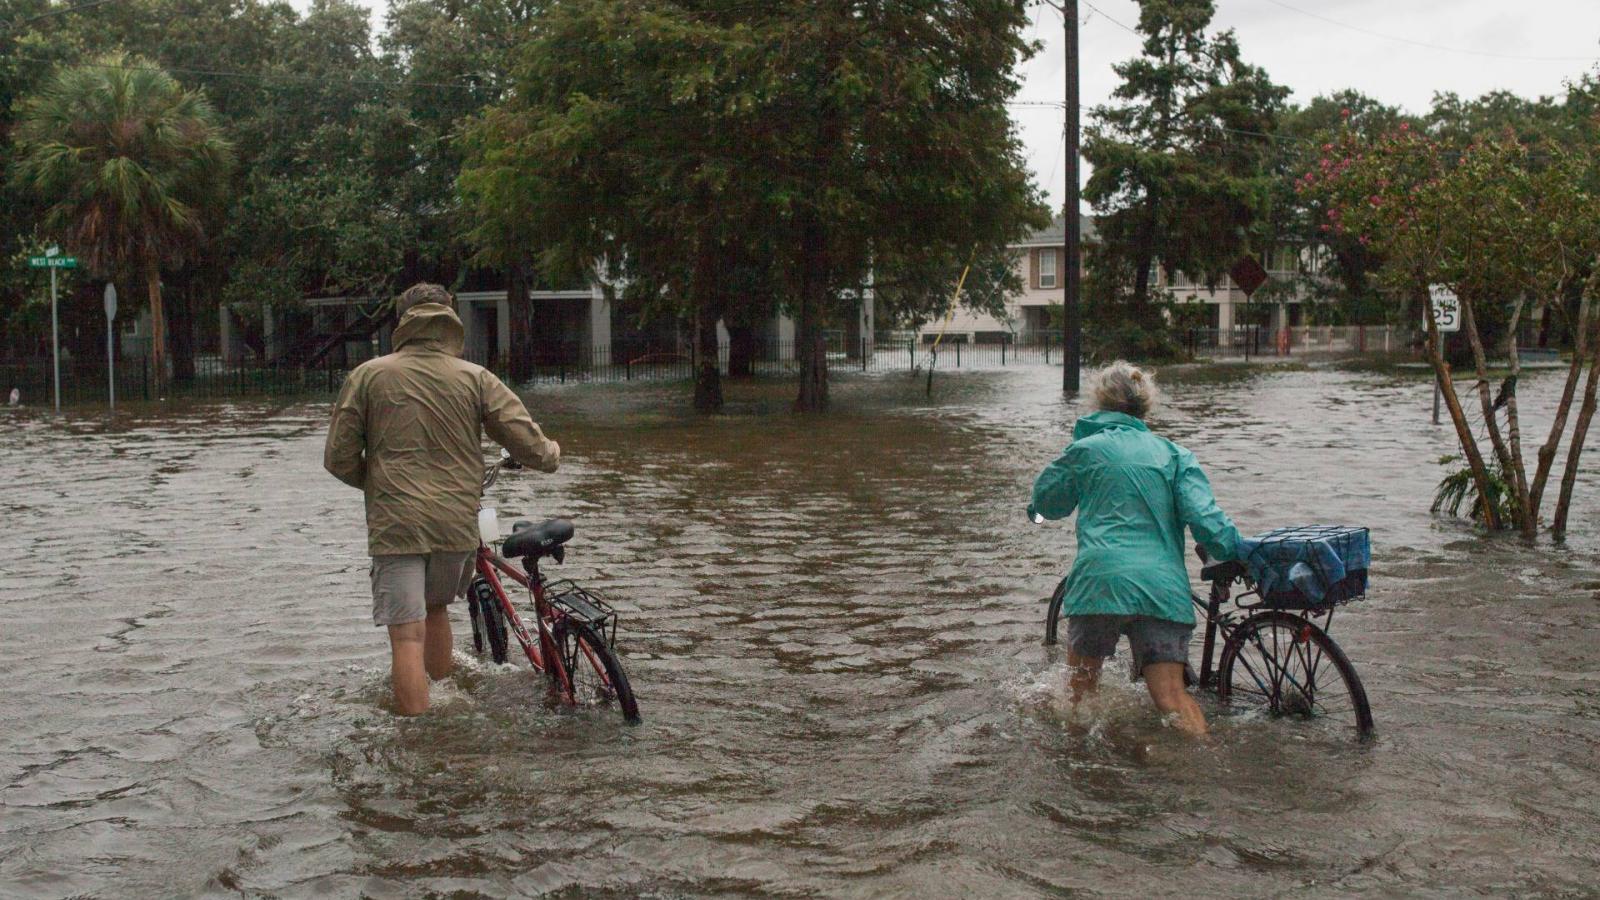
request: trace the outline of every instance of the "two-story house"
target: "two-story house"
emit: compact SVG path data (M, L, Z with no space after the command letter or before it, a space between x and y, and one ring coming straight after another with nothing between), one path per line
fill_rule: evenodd
M921 328L923 341L933 341L943 332L945 341L984 343L1007 341L1030 343L1042 340L1047 335L1059 340L1060 322L1052 322L1051 309L1064 303L1065 230L1063 217L1057 216L1050 225L1013 246L1015 271L1023 286L1020 293L1008 299L1004 316L981 315L960 308L946 320L936 320ZM1273 328L1300 324L1302 299L1293 279L1312 262L1303 248L1284 245L1267 254L1263 264L1271 279L1291 287L1292 299L1285 301L1281 291L1273 301L1250 303L1244 292L1226 276L1214 289L1179 272L1170 276L1158 266L1152 274L1151 287L1178 303L1191 303L1199 306L1180 323L1193 327L1229 330L1252 323ZM1090 216L1079 218L1084 259L1098 242L1098 233Z

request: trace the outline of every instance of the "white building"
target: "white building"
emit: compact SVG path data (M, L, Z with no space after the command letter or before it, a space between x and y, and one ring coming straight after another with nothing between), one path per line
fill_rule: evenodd
M976 314L960 308L947 320L936 320L920 329L924 341L932 341L943 331L945 341L962 340L977 343L1009 341L1035 342L1049 335L1059 340L1060 324L1051 322L1052 306L1058 309L1064 302L1065 227L1063 217L1057 216L1050 226L1013 245L1015 270L1024 287L1020 293L1008 299L1003 317ZM1185 316L1190 327L1230 330L1245 325L1247 319L1270 328L1301 324L1301 300L1249 304L1245 293L1225 276L1214 290L1179 273L1170 278L1158 265L1152 279L1152 290L1163 292L1175 301L1202 305L1193 316ZM1270 253L1264 263L1270 279L1288 284L1308 262L1303 247L1283 246ZM1085 258L1099 239L1091 217L1081 216L1080 225Z

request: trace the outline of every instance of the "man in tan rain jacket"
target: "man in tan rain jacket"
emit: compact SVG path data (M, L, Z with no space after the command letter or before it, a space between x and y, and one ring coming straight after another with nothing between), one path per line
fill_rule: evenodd
M392 657L392 680L398 712L405 715L421 714L429 707L429 676L437 680L451 673L453 644L446 606L464 591L479 542L476 518L483 469L482 432L507 449L518 463L548 472L557 470L560 446L545 437L517 396L489 371L459 358L465 334L449 293L437 284L417 284L404 292L395 306L400 319L393 336L395 352L363 364L351 373L335 405L325 450L325 468L342 481L365 492L375 624L388 627Z

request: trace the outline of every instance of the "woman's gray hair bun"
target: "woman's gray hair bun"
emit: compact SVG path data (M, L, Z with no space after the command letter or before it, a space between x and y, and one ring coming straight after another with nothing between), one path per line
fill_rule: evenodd
M1124 361L1118 360L1093 372L1090 377L1090 395L1095 409L1126 414L1142 419L1147 417L1159 402L1159 393L1153 373L1149 373Z

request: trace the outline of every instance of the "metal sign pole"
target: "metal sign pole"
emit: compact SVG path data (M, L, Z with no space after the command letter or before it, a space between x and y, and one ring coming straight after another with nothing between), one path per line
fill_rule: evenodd
M115 405L115 374L114 351L114 320L117 309L117 294L114 284L108 282L104 295L104 307L107 325L108 394L108 407L110 411L114 411Z
M56 268L50 267L51 283L51 306L52 338L54 381L54 404L56 412L60 413L61 403L60 369L59 360L59 340L57 290L57 275Z

